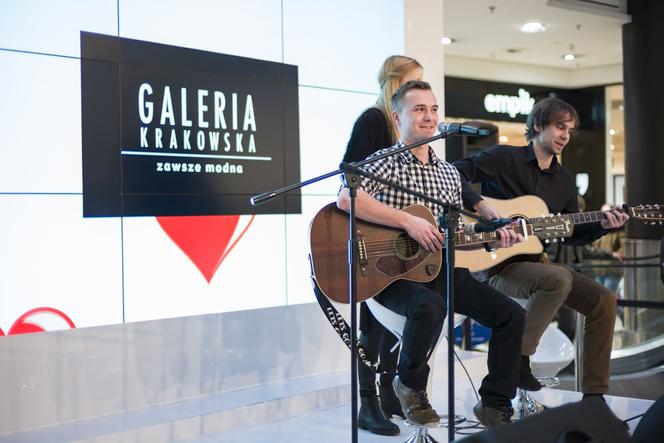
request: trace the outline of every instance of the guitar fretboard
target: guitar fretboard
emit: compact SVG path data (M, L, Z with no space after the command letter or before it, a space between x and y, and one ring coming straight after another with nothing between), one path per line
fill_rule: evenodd
M588 212L584 212L569 214L564 215L564 217L569 217L574 224L581 224L601 221L605 218L603 211L590 211Z
M473 245L495 241L499 239L497 232L488 232L484 233L468 234L461 230L456 232L455 233L454 242L455 246L466 246ZM521 223L511 226L516 233L526 236L533 235L532 225L525 223L525 233Z

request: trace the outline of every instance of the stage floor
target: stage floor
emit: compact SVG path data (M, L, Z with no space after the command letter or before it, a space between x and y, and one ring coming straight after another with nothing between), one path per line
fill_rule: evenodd
M221 434L205 436L190 441L196 443L229 442L301 442L334 443L351 441L351 433L350 404L327 409L314 411L284 420L263 423ZM607 404L619 419L624 420L645 413L654 401L614 396L606 396ZM462 371L457 371L455 389L455 412L473 420L472 407L477 401L470 383ZM534 399L547 406L553 407L581 400L581 394L577 392L546 388L531 395ZM379 436L364 430L358 430L358 441L366 443L395 442L405 441L412 431L402 419L394 420L399 426L401 431L399 436ZM441 415L447 412L446 383L436 380L436 386L431 400L434 407ZM448 442L448 428L436 428L430 430L430 434L439 442ZM473 429L458 430L456 441L468 434L481 431L481 426ZM639 417L628 422L631 434L639 421ZM480 358L469 365L470 372L484 358ZM481 377L471 376L475 387L479 386Z
M292 380L278 385L260 384L250 388L135 410L130 409L118 414L0 434L0 443L71 442L102 443L138 443L175 442L182 443L247 442L292 443L301 442L334 443L351 441L350 390L350 373L345 370ZM477 401L473 386L478 387L486 371L486 354L474 352L458 352L471 378L466 375L459 363L455 363L455 412L473 420L472 407ZM447 384L446 352L437 352L433 359L433 376L431 402L440 414L447 414ZM606 396L607 404L619 419L624 420L645 413L654 401L614 396ZM555 389L544 389L531 395L536 400L550 408L581 400L581 393ZM401 430L400 435L389 437L375 435L363 430L358 430L359 442L403 442L413 432L401 420L395 420ZM439 442L447 442L448 429L444 428L431 429L431 435ZM463 424L457 427L456 441L463 438L465 433L480 432L481 428L462 430ZM638 418L628 422L631 432L639 422Z

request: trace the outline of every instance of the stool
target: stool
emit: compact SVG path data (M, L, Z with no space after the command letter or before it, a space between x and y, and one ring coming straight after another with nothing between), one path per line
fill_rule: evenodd
M536 352L531 358L531 367L533 374L543 387L549 388L559 385L560 381L555 375L570 363L574 358L574 346L567 336L552 322L547 328L541 338ZM514 413L513 419L518 419L541 412L548 408L531 398L526 390L518 389L517 395L513 401Z
M371 299L366 300L366 304L376 319L389 331L398 339L393 350L401 343L406 317L396 313L387 308L371 297ZM416 428L414 432L406 441L406 443L437 443L435 439L428 433L429 428L433 428L447 426L448 420L448 416L441 416L441 421L437 423L422 425L405 421L406 425L412 427ZM447 316L443 325L443 331L432 353L432 357L439 345L447 330L447 326L448 316ZM460 314L454 314L454 322L455 326L461 324L466 317ZM431 394L431 383L433 375L433 367L430 373L427 388L428 394ZM455 424L460 423L466 420L464 416L455 415ZM433 357L429 360L433 362Z

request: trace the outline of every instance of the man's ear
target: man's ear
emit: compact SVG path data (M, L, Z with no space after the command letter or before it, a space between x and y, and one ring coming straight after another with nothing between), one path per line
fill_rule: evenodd
M396 125L398 126L400 122L399 115L396 111L392 111L392 118L395 124Z
M542 129L539 125L535 124L533 128L534 128L534 130L538 135L541 131L542 133Z

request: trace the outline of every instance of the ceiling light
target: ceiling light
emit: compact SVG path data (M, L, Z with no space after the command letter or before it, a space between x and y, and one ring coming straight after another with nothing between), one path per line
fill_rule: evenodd
M500 136L499 137L499 142L503 144L508 142L509 140L510 139L507 136L503 135Z
M616 135L616 130L614 129L609 129L609 133L611 136Z
M449 45L453 43L454 41L454 39L447 37L442 37L441 42L444 45Z
M526 33L531 33L544 32L546 29L541 22L528 22L521 25L520 30L521 32Z
M567 61L574 61L577 57L575 54L575 49L573 44L570 44L569 47L569 51L566 53L562 55L562 58Z

